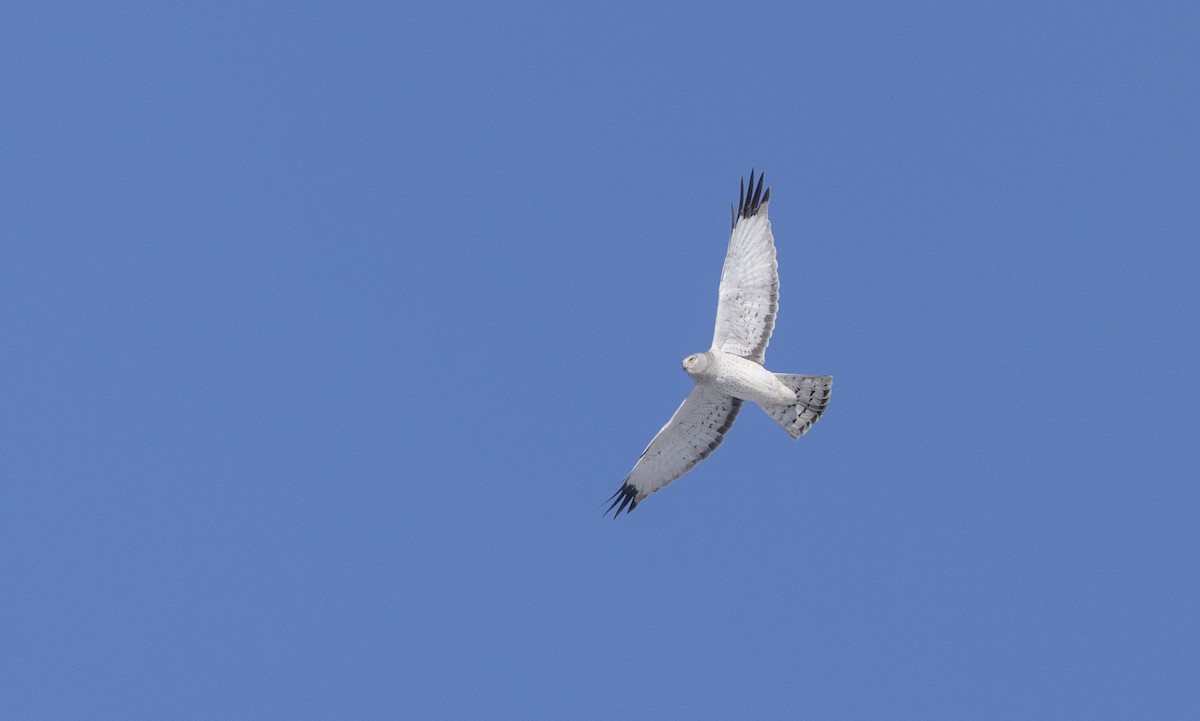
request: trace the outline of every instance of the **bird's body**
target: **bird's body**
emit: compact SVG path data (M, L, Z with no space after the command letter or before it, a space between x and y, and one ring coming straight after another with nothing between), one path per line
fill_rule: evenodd
M745 401L757 403L795 439L806 433L826 409L832 381L831 376L774 374L763 367L764 357L777 315L779 286L773 237L768 217L769 187L764 194L761 175L756 188L752 171L749 186L740 193L720 285L716 326L710 350L687 357L682 365L696 385L666 425L655 435L614 497L608 511L631 511L646 497L680 477L719 446Z
M738 399L753 401L761 406L790 404L796 402L796 394L775 375L759 364L731 353L711 351L690 356L683 363L685 371L699 384L704 384L715 390Z

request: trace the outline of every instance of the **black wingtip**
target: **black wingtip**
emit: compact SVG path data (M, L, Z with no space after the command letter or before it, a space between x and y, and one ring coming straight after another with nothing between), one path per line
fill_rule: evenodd
M609 500L613 502L603 515L606 515L616 509L613 519L614 520L624 511L628 514L638 505L637 496L637 489L631 484L625 482Z
M770 194L770 187L764 188L764 174L759 174L756 186L755 179L755 172L752 168L748 186L743 178L740 186L738 207L733 219L733 225L736 225L737 218L749 218L755 216L763 206L769 202Z

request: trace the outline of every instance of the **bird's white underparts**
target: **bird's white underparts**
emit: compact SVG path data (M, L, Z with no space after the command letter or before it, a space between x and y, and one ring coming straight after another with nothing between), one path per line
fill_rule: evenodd
M685 357L683 367L696 385L667 423L652 440L612 499L608 511L630 512L649 495L671 483L707 457L720 445L745 401L757 403L796 440L807 432L822 415L829 401L832 377L773 373L764 367L765 351L774 327L778 308L779 284L774 241L768 214L770 188L764 189L761 174L756 187L752 170L749 185L742 185L737 209L732 209L732 231L721 278L715 332L710 350Z
M762 406L789 405L797 401L796 393L786 385L775 375L759 364L730 353L710 350L702 353L692 355L683 360L683 370L699 385L705 385L732 397L755 402Z

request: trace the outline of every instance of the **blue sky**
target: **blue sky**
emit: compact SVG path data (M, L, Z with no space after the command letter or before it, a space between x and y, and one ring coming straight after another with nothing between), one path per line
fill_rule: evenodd
M742 3L61 4L10 2L0 19L0 648L0 717L16 719L729 719L1200 718L1200 459L1197 363L1200 358L1200 12L1191 3ZM758 408L745 408L720 452L624 518L601 518L604 502L691 385L678 362L709 344L730 205L751 167L766 171L781 272L782 310L766 360L773 371L835 375L833 400L822 422L795 444Z

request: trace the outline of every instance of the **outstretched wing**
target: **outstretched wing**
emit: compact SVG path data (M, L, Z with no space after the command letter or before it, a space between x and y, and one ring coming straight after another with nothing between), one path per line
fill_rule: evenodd
M720 445L741 407L742 401L698 384L646 448L619 490L609 500L613 502L606 513L615 509L614 520L623 511L630 512L647 496L671 483L707 457Z
M759 175L757 188L752 170L749 187L743 186L739 196L739 206L733 215L732 230L719 288L719 301L712 348L743 357L761 364L774 326L778 308L778 279L775 249L768 216L769 188L763 193L763 177Z

